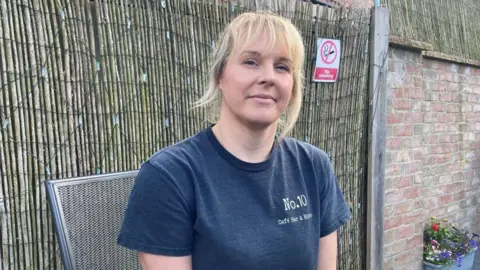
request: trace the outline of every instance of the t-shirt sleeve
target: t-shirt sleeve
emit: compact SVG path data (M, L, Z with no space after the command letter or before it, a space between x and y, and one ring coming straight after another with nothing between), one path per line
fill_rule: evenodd
M320 184L320 237L326 236L335 231L348 222L351 217L351 212L344 199L343 194L338 184L336 176L328 156L325 152L321 152L320 159L322 173L320 174L323 179Z
M117 243L122 246L134 250L152 254L172 256L183 256L191 254L191 250L193 241L193 223L192 214L188 203L185 199L184 193L179 186L178 179L173 177L181 178L185 174L172 172L172 168L168 171L164 169L167 165L161 167L155 166L149 162L145 162L141 168L137 176L130 196L122 225L118 236Z

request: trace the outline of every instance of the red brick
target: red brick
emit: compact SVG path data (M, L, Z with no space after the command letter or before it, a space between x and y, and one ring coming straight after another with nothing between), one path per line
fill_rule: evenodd
M411 74L415 72L416 68L415 66L410 63L406 63L405 65L405 69L406 73L407 73Z
M477 143L472 143L471 148L472 150L476 150L480 149L480 142L475 142Z
M467 113L466 115L465 113L466 118L466 122L475 122L479 120L480 118L480 114L478 113Z
M460 106L462 105L456 104L448 104L447 107L447 112L460 112Z
M417 235L407 240L407 248L411 249L412 248L416 247L424 245L423 244L423 236L421 235Z
M450 113L441 113L443 114L439 114L438 119L438 121L445 123L453 122L454 118L454 115Z
M440 92L447 91L447 84L444 82L435 82L433 86L433 91Z
M387 218L385 219L384 224L384 230L388 230L399 227L400 226L403 224L403 220L402 216L395 216L397 217Z
M477 95L475 95L469 94L467 97L467 102L472 103L477 103L477 99L478 99Z
M388 177L395 176L401 174L401 166L398 164L390 164L386 165L386 176Z
M405 122L408 123L422 123L423 121L423 112L409 112L405 114Z
M396 98L392 100L392 106L394 109L401 110L408 110L412 108L412 103L410 99L398 99Z
M428 147L428 152L431 154L437 154L444 153L444 146L442 145L433 145Z
M413 75L408 73L406 73L403 78L403 84L406 86L413 86L414 84Z
M418 222L416 223L415 224L415 229L414 233L417 234L422 233L424 229L424 227L423 222ZM424 235L420 236L423 240L423 236Z
M429 70L433 69L433 70L437 69L439 61L437 61L429 59L429 60L424 61L423 63L423 67L426 69L431 69Z
M401 202L403 199L403 191L399 190L395 191L385 193L385 204L388 205L395 204Z
M447 90L450 91L455 92L453 91L458 91L460 90L460 86L459 84L454 82L451 82L447 84Z
M444 193L455 193L455 192L463 187L463 183L452 183L445 185L444 189ZM452 179L450 175L450 182L451 180Z
M410 253L412 252L407 251L395 257L395 265L397 266L401 266L412 262L414 258L415 257L411 254ZM402 268L397 268L400 269Z
M424 87L423 86L423 79L420 77L414 77L414 86L420 88Z
M461 166L460 165L459 163L451 163L453 164L448 164L446 169L447 169L448 172L454 172L459 171Z
M395 238L394 238L396 231L397 230L389 230L384 233L385 243L383 244L388 245L394 242Z
M416 172L421 171L422 167L422 162L420 161L416 161L414 162L408 163L404 165L404 170L405 174L412 174Z
M448 128L453 124L449 123L435 123L434 128L434 132L438 132L436 133L442 132L446 132L450 129ZM438 119L437 121L439 121Z
M428 113L428 112L424 114L424 122L429 123L439 122L438 121L438 113Z
M435 164L443 164L448 162L451 161L451 157L450 154L439 154L441 155L436 155L434 156L435 160Z
M391 259L385 260L385 263L383 265L383 269L386 270L392 270L396 269L394 267L395 262L393 258Z
M451 142L452 137L450 136L452 135L444 134L439 134L438 137L438 142L441 143L447 143Z
M420 136L414 136L416 137L411 137L405 138L404 145L405 148L416 148L421 147L423 142L422 141L422 137Z
M434 165L436 164L436 161L435 156L426 156L428 157L424 157L424 161L423 163L425 166Z
M409 199L413 199L419 197L421 193L422 189L422 187L411 187L413 188L406 189L404 192L404 199L408 200Z
M466 191L464 190L462 190L454 194L453 195L453 201L459 201L466 198Z
M405 113L400 112L397 112L393 113L389 113L387 117L387 120L388 124L393 124L404 123L405 121Z
M438 64L438 69L441 75L442 74L449 74L446 72L444 71L449 71L450 67L451 66L447 63L442 61L439 61Z
M453 199L451 194L446 194L448 195L443 195L439 197L439 204L440 206L450 203L452 200Z
M423 208L423 202L422 198L418 198L420 199L416 199L414 202L414 209L419 209Z
M413 176L405 176L397 178L394 185L395 185L395 188L400 189L410 187L414 186L413 185Z
M392 244L388 246L385 246L385 256L387 257L398 254L407 250L407 244L406 240L401 240L403 241L397 241Z
M454 101L454 96L453 94L449 92L444 92L446 93L440 93L439 96L439 101L446 102L450 102Z
M404 90L404 97L408 98L417 99L423 99L423 89L418 87L414 88L408 88Z
M429 212L430 216L441 217L445 216L446 212L446 208L442 206L443 207L439 207L434 209L430 209Z
M422 258L416 258L412 264L408 265L406 270L416 270L423 269L423 265ZM417 255L416 257L419 257L418 253L419 254L423 254L423 250L421 250L413 253ZM423 249L423 246L422 247Z
M424 213L420 210L416 210L418 211L410 212L409 212L404 215L403 216L403 223L406 224L415 224L422 221L424 218Z
M411 161L411 156L409 151L398 151L397 153L396 151L395 161L396 163L400 163L407 162Z
M413 152L414 160L422 160L423 153L421 149L413 149L412 152Z
M452 144L444 144L442 145L443 151L443 153L450 153L454 151L454 145Z
M411 124L407 124L409 125L398 125L394 127L394 135L397 136L412 136L414 132L414 126Z
M427 135L425 138L427 144L436 144L438 141L438 135L434 134L430 135Z
M441 112L445 111L445 104L440 102L432 102L431 105L431 111L434 112Z
M386 145L388 150L398 150L403 148L403 139L401 138L388 138L386 141Z
M440 72L439 75L439 80L442 81L447 81L449 80L449 76L448 76L449 74L445 72Z
M399 88L394 88L396 89L390 89L389 96L391 98L401 98L403 97L403 93L404 93L403 89Z
M385 218L393 216L394 212L394 206L392 205L388 205L390 206L385 206L384 209L384 216Z
M406 202L400 203L394 206L395 210L395 215L401 215L411 211L414 207L414 201L411 200Z

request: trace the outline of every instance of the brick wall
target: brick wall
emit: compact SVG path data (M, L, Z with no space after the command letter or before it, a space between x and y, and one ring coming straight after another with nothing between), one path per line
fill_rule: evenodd
M384 263L385 269L421 269L423 250L423 228L431 216L448 218L461 227L480 233L480 69L433 59L423 58L419 53L396 48L390 48L389 57L387 133L385 196L385 235Z

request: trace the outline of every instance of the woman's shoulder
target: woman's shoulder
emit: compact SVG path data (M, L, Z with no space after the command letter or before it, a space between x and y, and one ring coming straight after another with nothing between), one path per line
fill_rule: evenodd
M186 167L193 168L195 163L203 159L207 152L203 149L208 142L203 129L197 133L191 136L159 150L149 157L146 162L152 165L156 168L160 170L185 169Z
M292 137L284 137L282 140L282 149L285 151L291 152L299 158L307 158L313 160L311 161L325 162L330 160L328 154L322 149L312 144L305 141L302 141Z

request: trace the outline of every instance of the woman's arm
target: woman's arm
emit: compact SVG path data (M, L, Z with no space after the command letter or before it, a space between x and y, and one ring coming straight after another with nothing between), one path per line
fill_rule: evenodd
M337 232L335 231L319 239L319 246L318 261L317 270L336 270L337 268L336 263L337 265Z
M191 256L181 256L177 257L175 256L171 256L155 255L146 253L138 252L138 256L143 270L192 270Z

